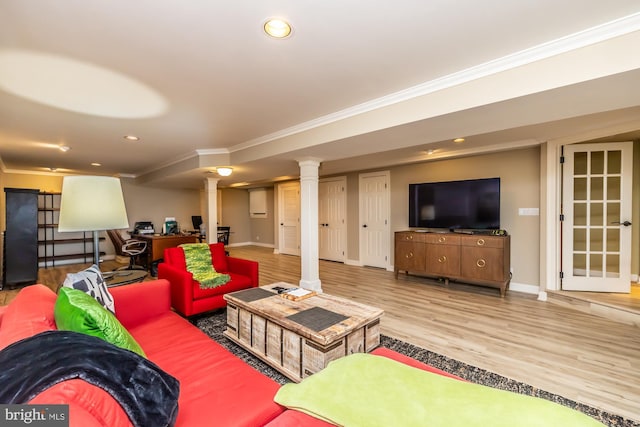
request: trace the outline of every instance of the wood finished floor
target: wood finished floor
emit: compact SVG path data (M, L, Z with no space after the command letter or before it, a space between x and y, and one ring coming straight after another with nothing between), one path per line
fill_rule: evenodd
M320 277L323 291L385 309L381 324L382 333L428 349L438 353L591 406L640 422L640 328L538 300L535 295L511 292L501 299L496 289L457 284L446 285L421 277L400 275L397 281L393 273L382 269L351 266L333 262L320 261ZM274 255L272 249L255 247L230 248L232 256L254 259L260 262L260 284L264 285L278 281L297 283L300 277L300 259L294 256Z
M403 340L441 354L585 404L640 422L640 328L551 303L538 301L534 295L511 292L504 298L499 298L498 290L452 283L448 286L425 278L402 275L396 280L393 273L382 269L351 266L332 262L320 261L320 275L323 291L385 309L381 325L383 334ZM260 284L265 285L279 280L296 284L300 277L300 259L294 256L274 255L272 249L252 246L229 248L231 255L260 261ZM39 281L55 289L69 268L40 270ZM1 291L0 305L8 303L16 291ZM104 263L101 268L106 271L117 265Z

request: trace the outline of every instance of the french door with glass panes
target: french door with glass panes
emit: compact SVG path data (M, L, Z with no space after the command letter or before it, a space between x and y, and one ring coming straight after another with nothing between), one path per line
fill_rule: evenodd
M562 214L564 218L562 225L562 290L569 290L604 292L630 292L631 248L632 142L576 144L564 147Z

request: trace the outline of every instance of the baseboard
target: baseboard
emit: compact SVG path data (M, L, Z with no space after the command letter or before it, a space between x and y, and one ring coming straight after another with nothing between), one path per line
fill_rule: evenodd
M233 247L252 246L256 246L270 248L274 248L274 244L265 243L257 242L238 242L240 243L235 243L227 245L227 247Z
M511 281L509 285L509 292L513 291L518 292L537 295L540 295L540 290L539 286L519 283Z
M363 266L359 260L346 259L344 262L345 265L348 265L361 267Z
M56 260L54 265L58 266L74 264L83 264L87 262L84 258L79 258L75 259ZM110 254L108 255L104 255L100 257L100 261L106 261L115 259L115 254ZM46 266L44 262L39 262L38 267L43 268L51 267L51 265Z

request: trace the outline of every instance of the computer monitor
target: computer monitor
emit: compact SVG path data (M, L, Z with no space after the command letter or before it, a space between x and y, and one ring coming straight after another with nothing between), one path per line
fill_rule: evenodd
M192 216L192 222L194 230L198 231L203 221L201 216Z

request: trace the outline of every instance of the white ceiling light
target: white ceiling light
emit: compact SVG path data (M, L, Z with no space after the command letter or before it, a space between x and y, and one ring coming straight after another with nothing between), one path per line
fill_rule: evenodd
M282 19L277 18L273 18L266 21L263 27L266 34L274 38L279 38L279 39L288 37L291 33L292 29L289 23Z
M140 139L139 137L132 135L126 135L125 134L124 139L131 141L139 141Z
M70 147L65 145L62 145L58 147L60 151L65 152L69 151L70 149Z
M231 167L218 167L217 166L216 171L220 176L225 176L223 177L229 176L232 174L233 170Z

